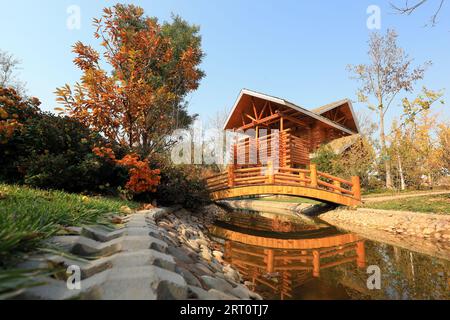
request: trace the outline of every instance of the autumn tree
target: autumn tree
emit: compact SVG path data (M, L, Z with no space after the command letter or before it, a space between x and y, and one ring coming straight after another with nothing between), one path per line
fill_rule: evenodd
M450 176L450 124L448 121L442 123L438 125L438 135L440 150L440 154L442 161L443 168L446 174Z
M361 84L358 95L360 101L368 104L369 108L378 114L379 120L379 129L381 149L381 158L384 163L385 169L385 182L387 188L392 188L391 160L388 155L386 148L385 123L385 115L400 92L405 91L412 91L414 83L423 78L427 62L424 66L412 67L413 61L397 43L398 34L393 30L388 30L385 36L373 32L370 37L368 54L370 62L366 64L351 65L347 68L352 74Z
M160 24L157 19L145 16L142 8L132 5L124 5L118 4L111 8L105 8L103 16L94 20L95 31L93 36L101 42L102 54L90 46L79 42L74 45L73 50L76 55L74 63L82 72L81 81L75 84L74 88L68 85L57 89L58 100L65 107L59 111L67 113L111 140L127 146L144 157L150 157L153 153L165 150L175 142L168 138L173 129L187 127L195 118L187 113L185 97L197 87L204 74L198 67L203 57L198 27L190 25L179 17L173 17L173 21Z

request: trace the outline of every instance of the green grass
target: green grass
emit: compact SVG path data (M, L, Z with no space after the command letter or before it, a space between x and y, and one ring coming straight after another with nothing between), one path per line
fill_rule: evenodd
M313 205L317 204L321 204L321 202L310 199L298 197L289 197L285 196L287 197L268 197L258 198L254 200L265 201L283 202L294 203L300 203L313 204Z
M367 191L363 191L362 195L365 196L370 197L374 197L391 196L407 194L412 193L421 193L432 192L449 190L443 187L437 187L432 189L418 190L395 190L379 189Z
M446 194L442 195L435 195L414 197L402 199L391 200L379 202L369 203L366 204L362 207L370 208L388 210L411 211L428 213L445 214L450 214L450 194Z
M44 240L63 231L65 227L98 223L107 225L106 213L119 213L122 206L127 206L134 209L139 204L114 198L90 197L56 191L48 191L33 189L26 187L0 184L0 268L6 268L12 263L17 262L23 254L34 250L40 246Z

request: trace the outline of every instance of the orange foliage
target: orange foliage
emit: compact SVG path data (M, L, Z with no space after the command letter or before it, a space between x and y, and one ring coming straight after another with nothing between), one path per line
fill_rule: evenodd
M156 188L160 182L160 170L158 169L153 170L150 168L147 160L141 161L138 155L134 154L128 154L122 160L117 160L114 152L111 148L101 147L96 147L91 151L98 156L112 161L121 166L128 168L129 176L129 180L125 186L125 189L137 194L148 192L156 192Z
M93 153L100 157L105 158L106 158L112 161L116 161L116 157L114 152L111 148L101 147L96 147L92 150L93 152Z
M186 48L176 47L170 37L163 30L163 26L155 19L144 16L143 9L132 5L117 5L111 8L106 8L102 17L94 20L95 38L100 40L104 51L102 55L90 46L77 42L72 49L76 56L74 63L82 72L81 82L76 84L73 90L68 84L57 89L58 102L63 104L68 114L96 131L100 132L111 141L115 141L130 148L139 150L140 154L148 155L155 149L164 147L168 140L161 137L169 135L178 124L178 118L173 116L175 109L181 105L184 97L188 92L196 89L203 74L197 67L201 60L202 54L201 49L194 43L188 43ZM113 72L106 71L102 66L105 61L112 68Z
M0 143L3 144L7 143L14 133L17 130L23 126L23 122L27 120L31 115L37 112L40 102L37 98L24 99L12 88L0 87Z
M160 181L160 170L158 169L154 170L150 169L149 165L148 160L140 161L138 156L134 154L130 154L125 156L122 160L117 161L118 164L129 168L130 178L125 187L126 189L138 194L149 191L156 192L156 188Z

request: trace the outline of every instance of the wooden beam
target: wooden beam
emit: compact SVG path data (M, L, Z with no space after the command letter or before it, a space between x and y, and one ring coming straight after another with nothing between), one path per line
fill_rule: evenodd
M245 114L245 116L246 116L253 121L257 121L258 120L254 118L248 114Z
M267 123L273 120L278 120L280 116L279 114L275 114L258 120L253 120L253 123L249 124L247 124L237 129L240 130L244 130L252 128L258 125L267 125Z
M255 102L253 98L252 97L252 102L254 114L256 119L259 120L258 118L258 114L256 108Z
M267 100L258 118L259 119L261 119L267 107L268 103L268 102Z
M269 105L270 115L273 115L274 114L271 103L269 100Z
M245 119L243 115L244 114L241 114L242 124L244 127L246 124Z
M287 113L280 112L280 115L286 119L287 120L297 124L303 126L307 127L308 125L308 124L296 118L286 114Z

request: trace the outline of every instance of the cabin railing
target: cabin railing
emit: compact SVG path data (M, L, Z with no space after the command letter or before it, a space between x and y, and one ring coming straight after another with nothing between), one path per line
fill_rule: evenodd
M227 171L221 173L207 178L208 191L212 192L224 189L236 187L262 185L267 184L271 185L290 186L299 186L324 190L352 197L361 201L361 194L360 181L359 177L352 177L351 181L346 180L323 172L318 171L316 165L311 164L309 169L299 169L286 167L274 168L270 163L266 166L240 169L233 166L229 166Z

